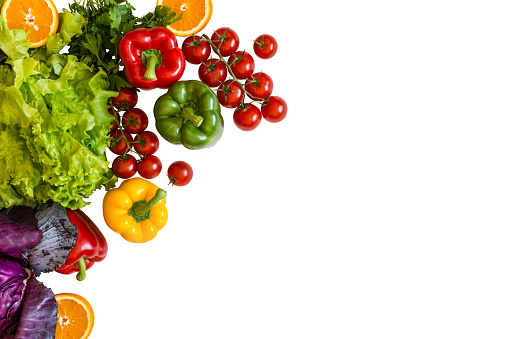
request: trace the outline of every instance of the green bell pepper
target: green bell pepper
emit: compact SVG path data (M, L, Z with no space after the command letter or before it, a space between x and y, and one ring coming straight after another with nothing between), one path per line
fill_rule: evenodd
M156 121L156 129L162 137L171 143L176 144L181 144L189 149L201 149L213 146L217 143L223 134L224 124L223 118L220 112L220 106L217 98L214 92L205 84L199 81L192 80L190 81L179 81L170 86L166 94L162 95L156 102L154 108L154 113Z

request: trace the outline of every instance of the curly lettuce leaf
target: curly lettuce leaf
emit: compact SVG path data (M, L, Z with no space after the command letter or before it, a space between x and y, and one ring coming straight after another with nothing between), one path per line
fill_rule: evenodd
M70 43L73 37L82 33L82 29L86 22L82 15L78 13L71 13L65 9L64 9L62 13L59 13L59 28L56 34L48 37L46 45L47 54L56 54L60 52L64 47Z
M4 19L0 15L0 48L9 58L14 60L24 58L28 55L28 52L30 44L27 40L27 33L22 29L17 29L9 30L6 23Z
M105 153L110 141L108 134L113 117L107 113L109 98L116 96L116 92L108 91L106 75L103 70L95 71L79 61L73 56L60 55L48 59L43 62L30 58L15 60L11 62L15 77L14 84L6 88L0 88L0 106L5 114L0 115L0 141L4 145L0 152L0 164L4 169L0 174L0 208L21 204L33 206L52 200L70 208L81 208L88 204L84 199L103 186L110 188L117 179L109 168Z

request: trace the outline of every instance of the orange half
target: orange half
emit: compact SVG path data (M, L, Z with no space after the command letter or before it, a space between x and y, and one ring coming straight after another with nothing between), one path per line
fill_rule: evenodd
M206 26L211 18L213 9L212 2L211 0L157 0L157 5L160 5L170 7L175 12L177 17L182 13L182 18L168 27L176 36L190 36L199 32Z
M55 339L85 339L89 337L94 324L94 315L93 310L90 304L86 299L79 295L71 293L64 293L55 295L58 307L58 316L56 330Z
M6 0L1 10L1 14L6 22L8 29L24 29L28 34L27 39L31 44L32 48L43 46L46 42L48 37L55 34L58 28L59 22L58 11L54 4L51 0Z

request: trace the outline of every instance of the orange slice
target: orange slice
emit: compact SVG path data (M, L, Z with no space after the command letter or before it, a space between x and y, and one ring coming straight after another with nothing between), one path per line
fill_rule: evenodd
M157 5L168 6L176 13L177 17L182 13L182 18L168 27L176 36L190 36L199 32L206 26L211 18L213 8L211 0L157 0Z
M94 315L93 310L89 302L81 296L71 293L63 293L55 295L58 307L58 316L55 339L84 339L88 338L92 330L94 323Z
M55 34L58 28L59 22L58 12L54 4L51 0L6 0L1 10L1 14L6 22L8 29L24 29L28 34L27 39L31 44L32 48L43 46L46 42L48 36Z

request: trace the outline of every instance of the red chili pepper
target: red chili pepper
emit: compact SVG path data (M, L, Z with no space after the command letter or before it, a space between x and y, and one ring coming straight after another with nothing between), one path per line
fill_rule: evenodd
M107 254L108 247L106 239L94 223L85 213L80 210L73 210L67 209L67 214L69 221L77 227L78 235L75 246L73 248L70 252L64 264L58 269L56 271L63 274L71 274L75 272L79 272L76 277L80 281L85 279L86 275L85 271L93 266L94 263L104 260Z
M167 88L182 77L185 69L185 58L183 53L178 47L178 43L173 33L165 27L159 26L148 29L146 28L141 28L133 30L125 34L121 40L119 46L119 51L120 57L124 66L124 72L128 81L131 85L145 90L157 88Z

